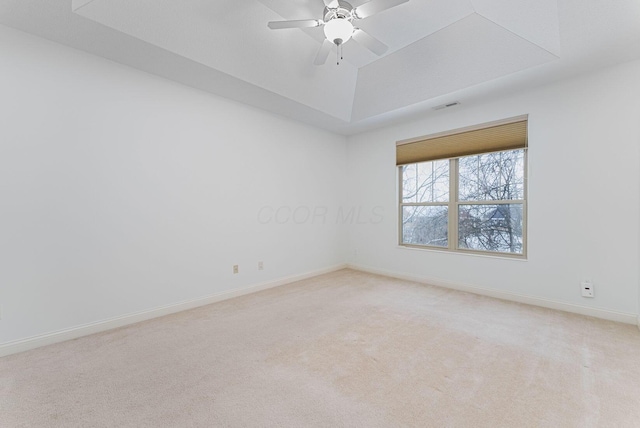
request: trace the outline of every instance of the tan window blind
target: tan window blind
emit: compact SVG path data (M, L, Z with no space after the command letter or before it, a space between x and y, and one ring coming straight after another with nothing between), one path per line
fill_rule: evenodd
M398 142L396 148L396 164L399 165L465 156L488 152L519 149L527 147L527 126L528 120L526 116L520 117L447 132L411 140Z

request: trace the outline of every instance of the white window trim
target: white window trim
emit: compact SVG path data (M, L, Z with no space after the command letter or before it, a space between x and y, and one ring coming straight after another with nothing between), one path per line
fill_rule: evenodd
M403 165L397 166L397 186L398 196L397 200L398 206L398 246L402 248L420 250L424 250L491 257L527 260L528 235L528 148L522 148L524 155L524 198L516 200L507 200L459 201L458 195L458 157L449 159L449 201L445 203L441 202L411 203L403 203L402 198L402 169ZM521 254L493 251L458 248L458 219L459 205L495 205L510 204L523 204L523 233L522 242L523 250ZM408 244L403 242L403 206L448 206L448 247L442 247L430 245Z

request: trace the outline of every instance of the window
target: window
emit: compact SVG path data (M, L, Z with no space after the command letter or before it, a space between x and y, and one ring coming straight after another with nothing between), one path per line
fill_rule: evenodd
M527 119L517 118L510 120L408 142L399 142L397 148L397 161L399 172L399 195L400 245L470 252L496 253L523 257L526 253L526 195Z

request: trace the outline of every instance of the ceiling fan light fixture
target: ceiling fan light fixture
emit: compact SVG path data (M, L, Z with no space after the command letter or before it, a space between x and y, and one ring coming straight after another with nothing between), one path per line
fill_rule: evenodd
M351 37L353 33L354 29L353 25L348 19L344 18L335 18L325 23L324 28L324 32L327 39L331 42L337 45L341 45L348 41Z
M323 42L314 60L314 65L323 65L332 49L332 45L336 45L337 65L342 58L343 44L353 38L356 42L376 55L381 56L388 50L388 46L378 40L361 29L354 27L354 22L409 1L410 0L370 0L355 8L345 0L324 0L323 19L310 19L267 22L268 27L275 30L293 28L310 28L324 26L324 33L326 38Z

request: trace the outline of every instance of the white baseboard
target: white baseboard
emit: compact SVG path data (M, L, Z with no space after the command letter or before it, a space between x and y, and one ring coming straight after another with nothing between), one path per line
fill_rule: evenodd
M245 295L291 283L346 268L347 264L339 264L331 267L257 284L239 289L214 294L200 298L185 301L148 310L96 322L54 332L6 343L0 345L0 357L9 355L48 345L81 337L155 318Z
M598 308L594 308L530 296L507 292L484 288L471 285L451 282L438 279L414 276L370 267L362 265L349 264L347 267L351 269L396 278L445 288L458 290L500 299L537 306L609 320L629 324L636 324L640 330L640 315L636 314L619 312Z

